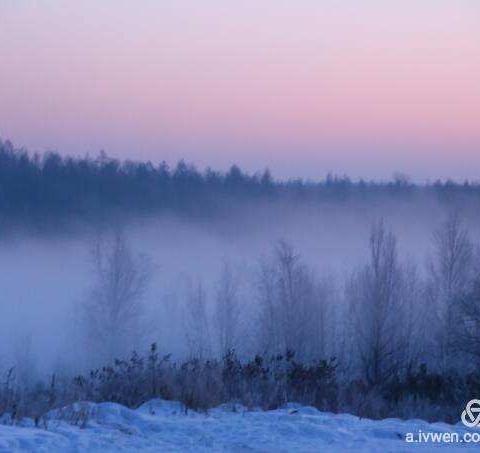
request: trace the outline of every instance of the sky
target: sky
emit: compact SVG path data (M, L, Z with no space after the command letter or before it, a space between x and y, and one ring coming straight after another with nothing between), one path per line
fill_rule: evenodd
M322 178L327 172L383 180L398 171L420 181L445 178L480 180L480 2L476 0L87 0L0 0L0 137L33 151L55 150L70 155L96 154L100 150L119 158L174 162L182 158L200 166L224 169L235 162L250 172L269 167L276 177Z

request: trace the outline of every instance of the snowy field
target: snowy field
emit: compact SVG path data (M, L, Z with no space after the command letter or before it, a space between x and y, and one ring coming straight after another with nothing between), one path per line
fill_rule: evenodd
M70 408L51 412L45 429L33 427L33 421L25 420L20 427L0 425L0 452L30 451L35 452L116 452L121 451L136 452L140 451L157 452L173 451L210 452L220 451L303 452L361 451L365 452L430 451L441 449L465 451L479 451L480 444L459 444L405 443L406 433L430 432L445 433L457 432L461 436L468 431L462 425L431 424L418 420L405 422L394 419L374 421L344 414L337 415L320 412L313 408L291 405L284 409L265 412L259 411L248 411L241 407L224 406L211 410L206 414L189 411L186 416L179 403L153 400L134 410L112 403L79 403Z

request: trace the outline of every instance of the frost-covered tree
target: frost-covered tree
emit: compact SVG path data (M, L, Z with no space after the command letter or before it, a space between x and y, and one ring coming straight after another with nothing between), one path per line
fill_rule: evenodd
M360 373L370 385L376 385L384 382L395 375L402 367L406 352L407 346L404 329L404 300L402 296L402 289L404 280L403 271L398 261L396 239L392 232L386 229L384 224L382 220L372 227L369 244L370 258L368 263L354 273L347 287L347 296L351 309L351 337L354 354L358 361Z
M189 285L187 293L185 309L185 335L190 357L194 358L201 359L211 356L211 351L210 324L208 315L207 302L207 297L206 292L202 283L198 282L196 285Z
M455 302L467 289L473 273L473 246L467 230L457 212L449 215L445 222L433 233L433 256L430 263L430 276L427 286L427 299L429 307L429 328L433 342L432 346L438 367L445 372L452 364L455 353L452 344L455 340L456 331L459 327L456 318L457 311Z
M306 325L310 330L310 339L308 342L309 346L307 352L309 357L320 358L324 358L333 354L337 349L335 343L340 332L335 323L332 300L333 300L333 283L325 278L314 282L314 292L313 297L310 301L309 307L306 311L307 315Z
M473 361L468 368L473 370L477 369L480 364L480 277L477 277L473 282L470 289L456 299L455 305L456 317L456 330L451 342L454 351L464 353L471 360L473 357Z
M225 356L232 348L237 350L240 330L240 300L238 279L229 263L224 262L221 274L217 283L215 299L215 322L218 335L218 343L221 356Z
M91 254L93 275L94 281L81 307L87 341L92 351L108 359L127 354L141 341L142 331L141 319L143 311L143 299L151 278L151 264L149 258L143 255L135 254L131 249L123 233L117 232L113 237L96 239Z
M280 241L276 246L274 256L268 261L262 264L258 281L258 298L260 313L260 349L273 353L284 352L288 350L296 353L298 357L304 358L313 352L311 346L314 341L313 334L315 330L317 339L320 326L316 324L322 322L317 311L316 303L318 302L315 284L312 272L302 261L291 245L284 241Z

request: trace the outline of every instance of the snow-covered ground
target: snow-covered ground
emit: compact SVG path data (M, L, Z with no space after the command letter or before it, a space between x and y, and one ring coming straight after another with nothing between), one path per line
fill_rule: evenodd
M361 451L367 452L426 451L442 448L480 451L480 444L457 444L407 443L404 438L408 432L417 436L419 432L459 433L460 439L469 430L460 425L431 424L418 420L405 422L394 419L374 421L344 414L338 415L320 412L313 408L290 405L283 409L265 412L259 411L248 411L241 407L223 406L211 410L206 414L189 411L186 416L179 403L156 400L152 400L134 411L115 403L79 403L70 408L49 413L50 419L43 428L34 428L32 420L25 420L21 427L0 425L0 452L28 451L35 452L102 452L137 451L162 452L173 451L212 452L217 451L310 452Z

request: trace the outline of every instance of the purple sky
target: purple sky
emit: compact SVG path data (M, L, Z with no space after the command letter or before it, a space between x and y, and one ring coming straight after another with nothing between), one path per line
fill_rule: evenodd
M480 2L476 0L289 0L129 0L36 0L0 0L0 137L33 150L55 149L67 154L95 153L102 148L114 156L175 162L181 158L222 169L234 162L251 171L269 166L277 177L322 177L329 171L359 177L388 178L396 171L404 172L419 180L441 177L480 179Z

